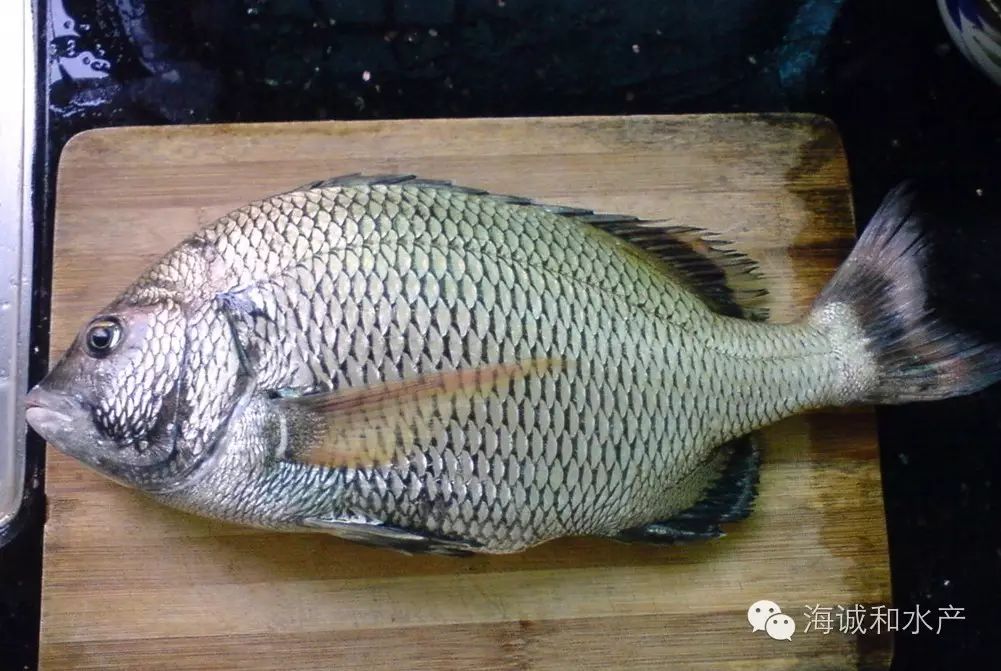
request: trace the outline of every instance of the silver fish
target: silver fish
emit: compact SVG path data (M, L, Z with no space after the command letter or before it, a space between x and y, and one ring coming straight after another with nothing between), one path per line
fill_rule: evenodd
M841 269L801 322L782 325L763 323L761 282L751 261L693 229L664 226L407 177L346 177L310 185L243 206L180 243L86 325L63 358L27 398L29 424L59 449L124 484L139 488L168 505L233 522L281 530L314 530L410 552L508 553L568 534L668 543L720 536L721 525L749 515L757 482L758 454L750 433L800 411L829 405L933 399L975 391L1001 377L999 349L954 332L925 310L925 236L906 187L892 192Z

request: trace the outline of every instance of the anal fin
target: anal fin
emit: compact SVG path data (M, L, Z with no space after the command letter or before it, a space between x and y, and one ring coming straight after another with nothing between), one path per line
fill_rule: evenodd
M666 544L677 544L717 538L725 535L720 524L742 520L750 515L756 495L760 462L760 454L755 437L750 434L720 447L725 456L725 462L716 479L709 485L704 494L695 504L668 519L620 531L614 538L621 541Z

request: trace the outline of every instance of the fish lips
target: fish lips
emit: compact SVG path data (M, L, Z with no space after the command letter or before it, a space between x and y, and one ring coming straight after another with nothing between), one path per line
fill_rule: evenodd
M152 492L170 490L184 483L203 460L182 461L176 446L179 430L170 423L164 432L150 436L141 450L133 443L121 443L106 436L94 423L90 406L81 398L46 388L44 380L25 397L26 421L36 433L61 452L77 460L119 484Z
M41 386L36 386L25 398L26 411L25 417L28 424L47 441L58 447L78 442L82 431L86 432L86 426L90 421L89 413L82 402L69 396L47 390Z
M66 394L54 392L38 384L25 398L25 418L29 426L52 446L115 479L121 479L121 466L109 457L121 449L116 442L104 436L94 425L89 407L81 400Z

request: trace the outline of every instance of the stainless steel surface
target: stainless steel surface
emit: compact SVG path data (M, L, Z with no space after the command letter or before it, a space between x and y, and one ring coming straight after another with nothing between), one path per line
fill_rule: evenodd
M25 453L25 431L23 397L27 385L28 333L31 311L31 285L33 226L31 202L31 172L34 147L35 97L35 34L31 3L13 1L0 4L0 91L4 92L0 104L0 531L17 516L23 494Z

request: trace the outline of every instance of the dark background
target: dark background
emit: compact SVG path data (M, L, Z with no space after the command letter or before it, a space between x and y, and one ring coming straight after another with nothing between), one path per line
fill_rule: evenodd
M46 370L53 179L59 153L67 138L84 129L111 125L413 117L779 111L817 112L834 118L843 136L853 178L856 213L861 227L888 189L904 178L921 177L928 209L942 234L935 270L950 317L1001 341L1001 319L993 308L1001 286L998 175L1001 140L1001 90L966 62L949 39L934 0L422 0L216 0L157 2L142 0L38 0L39 16L59 19L40 21L39 52L42 66L37 211L45 225L36 233L35 314L33 382ZM1001 386L964 399L878 410L895 606L903 610L964 607L966 621L948 623L941 634L898 635L894 669L1001 668L1001 526L998 522L1001 431ZM43 499L36 495L24 510L15 542L0 550L0 669L31 669L36 664ZM31 444L31 476L43 475L41 445Z

